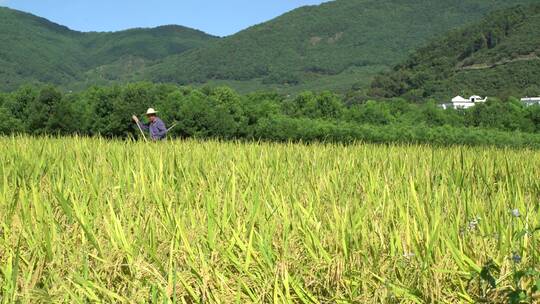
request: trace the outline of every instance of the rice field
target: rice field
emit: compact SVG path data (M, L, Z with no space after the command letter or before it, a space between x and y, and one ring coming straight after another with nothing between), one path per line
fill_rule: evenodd
M137 142L82 138L50 138L0 137L0 302L5 303L449 303L532 303L538 300L539 277L540 177L540 152L533 150L510 150L490 148L375 145L362 144L350 145L247 143L190 140L148 144Z

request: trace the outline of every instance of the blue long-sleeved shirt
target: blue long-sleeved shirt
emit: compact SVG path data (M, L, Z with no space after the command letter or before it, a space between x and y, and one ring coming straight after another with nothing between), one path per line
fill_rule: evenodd
M156 118L153 122L146 124L139 122L139 126L144 130L149 130L150 135L151 139L156 141L165 139L167 134L167 129L164 123L160 118Z

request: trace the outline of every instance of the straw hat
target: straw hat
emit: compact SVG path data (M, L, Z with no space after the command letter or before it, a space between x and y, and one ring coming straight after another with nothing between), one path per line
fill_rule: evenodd
M146 115L153 115L158 113L159 112L152 108L149 108L146 113Z

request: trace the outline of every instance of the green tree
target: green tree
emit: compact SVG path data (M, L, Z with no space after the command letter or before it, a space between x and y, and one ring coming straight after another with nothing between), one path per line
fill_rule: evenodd
M373 101L369 101L362 105L354 105L347 111L346 115L346 120L361 124L365 124L386 125L391 123L394 119L387 104Z
M284 113L296 117L322 118L327 119L338 119L343 115L344 109L344 103L338 96L330 92L324 92L317 94L310 92L305 92L296 97L292 102L289 102L284 105Z
M211 105L213 106L213 110L211 113L212 132L215 136L223 138L230 138L239 137L245 135L245 129L247 125L247 118L245 117L240 96L236 92L229 88L225 87L219 87L214 89L209 96Z
M30 134L43 134L48 133L49 120L53 113L53 109L60 109L56 106L62 101L62 94L54 87L49 86L42 89L39 93L37 99L33 99L28 105L25 110L27 118L26 123L26 128Z
M27 114L26 109L28 105L33 103L38 97L39 91L33 87L25 86L20 88L16 91L10 94L6 95L4 103L4 107L16 118L21 121L27 121Z
M112 113L114 112L116 100L120 99L120 89L116 87L110 88L99 88L95 87L86 92L84 97L89 103L91 108L90 129L91 134L111 137L120 135L119 129L122 128L119 122L114 120Z
M77 128L81 129L82 125L77 126L81 121L77 119L75 111L73 110L72 103L64 98L62 98L50 106L50 115L47 121L46 125L46 129L47 133L60 134L69 134L77 132Z
M275 116L281 114L281 106L283 102L283 97L276 93L253 93L242 98L242 107L244 110L244 114L246 118L246 136L250 138L255 137L255 133L258 125L262 121L266 121L270 118Z
M540 133L540 105L535 105L527 108L526 114L526 118L531 122L532 126L534 126L534 132Z
M214 125L212 121L213 117L215 116L213 112L215 110L206 95L197 90L192 92L187 95L182 97L178 110L178 124L177 131L181 136L188 137L211 137L216 135L212 133L211 127Z
M422 106L421 114L423 115L422 119L427 125L432 126L442 126L448 123L446 112L435 104L434 102L430 102Z
M24 131L24 129L20 120L13 116L11 112L7 109L2 106L0 106L0 134L4 135L6 134L19 133Z

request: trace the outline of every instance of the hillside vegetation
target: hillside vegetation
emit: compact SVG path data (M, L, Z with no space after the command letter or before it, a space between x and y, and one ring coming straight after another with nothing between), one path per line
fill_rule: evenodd
M411 100L433 97L441 99L447 99L458 94L466 95L475 94L490 96L508 97L537 96L540 92L540 4L520 6L492 13L480 22L460 30L454 31L415 52L410 58L387 73L376 78L371 85L370 95L378 97L394 97L401 96Z
M209 46L165 59L163 63L147 68L149 78L158 81L188 83L214 80L257 81L260 87L291 86L307 86L311 83L320 85L327 89L342 88L346 84L349 88L355 84L362 86L376 73L385 70L407 58L408 54L434 37L445 34L449 30L477 21L492 10L520 3L530 3L535 1L475 0L453 0L447 1L419 0L337 0L320 5L300 8L273 20L250 28ZM327 78L334 78L335 82L325 82Z
M338 0L319 5L299 8L270 21L249 28L234 35L220 39L195 30L177 26L166 26L153 29L136 29L111 33L85 33L77 32L32 15L0 7L0 40L7 42L0 45L0 90L12 90L25 83L34 82L60 85L69 90L83 89L91 85L142 80L191 84L229 85L243 92L261 89L274 89L281 92L293 92L329 89L344 92L352 87L365 88L375 75L406 59L411 52L428 41L458 27L475 22L493 10L521 3L532 3L536 0L451 0L447 1L437 0Z
M130 78L132 74L149 62L174 54L178 54L190 49L204 46L215 38L199 31L179 26L166 26L150 29L136 29L118 32L104 33L91 32L87 33L78 32L30 14L0 7L0 38L3 42L0 46L0 89L7 90L14 89L23 84L31 82L71 85L78 83L86 84L103 83Z
M527 107L517 100L499 101L493 99L486 103L467 110L443 110L432 103L416 104L397 99L386 102L346 103L339 95L329 92L317 93L305 92L293 98L289 98L273 93L257 93L242 95L227 87L207 88L202 89L145 83L139 83L122 86L104 87L93 87L81 92L64 94L53 87L25 87L8 94L0 94L0 134L28 133L34 135L60 134L65 135L81 135L126 138L141 135L131 119L131 114L144 113L148 107L158 108L162 119L169 125L176 123L176 127L168 135L172 137L235 140L295 141L310 142L319 141L349 143L358 141L384 143L428 143L436 145L489 145L540 148L540 106Z

